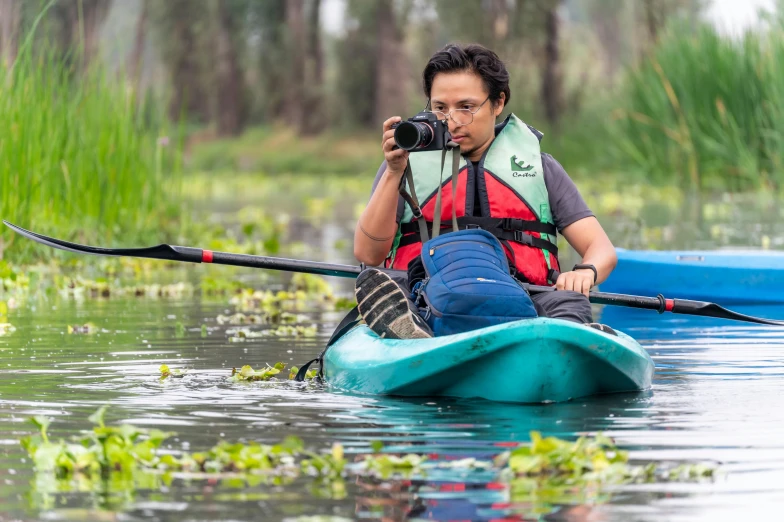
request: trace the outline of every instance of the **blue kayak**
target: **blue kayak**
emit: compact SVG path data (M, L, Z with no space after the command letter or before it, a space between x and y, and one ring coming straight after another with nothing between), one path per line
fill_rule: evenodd
M607 292L649 296L662 293L666 297L716 302L722 304L783 303L784 299L784 252L753 250L701 251L639 251L617 248L618 265L607 280L600 286L601 291Z
M429 339L404 340L382 339L364 325L356 327L335 342L326 352L323 363L324 379L334 388L359 393L401 396L444 396L466 398L482 398L494 401L520 403L558 402L589 395L643 390L650 387L654 365L646 350L632 338L620 332L614 336L583 325L556 319L535 318L498 325L475 331Z

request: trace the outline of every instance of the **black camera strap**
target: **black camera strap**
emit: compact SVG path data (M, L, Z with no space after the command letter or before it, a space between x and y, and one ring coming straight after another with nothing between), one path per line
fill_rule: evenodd
M443 172L446 160L447 147L452 149L453 156L452 167L452 223L453 231L458 231L459 227L456 215L456 207L455 203L457 190L460 154L459 145L450 140L442 151L441 170L434 212L433 238L439 237L442 205L441 198L443 179ZM419 202L416 195L412 170L408 161L399 188L399 192L411 209L419 227L420 237L423 243L429 240L429 235L427 227L427 223L422 214ZM406 183L410 190L410 194L406 189Z
M423 238L423 242L428 240L429 236L427 229L427 224L422 214L421 209L416 194L412 170L408 161L405 168L404 176L401 180L399 188L399 192L411 209L415 219L419 225L420 233L420 237ZM405 188L406 182L410 188L411 194Z
M443 171L445 164L447 147L452 148L453 153L452 172L451 176L452 180L452 224L454 233L459 230L456 214L456 195L458 179L459 164L460 152L459 145L451 141L446 144L442 152L441 169L438 192L437 193L434 213L433 228L433 238L438 237L441 228L442 192L441 188L443 183Z

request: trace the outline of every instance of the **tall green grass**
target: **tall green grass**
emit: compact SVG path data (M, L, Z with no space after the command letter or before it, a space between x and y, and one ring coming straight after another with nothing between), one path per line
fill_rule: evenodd
M780 26L765 32L750 32L735 40L720 36L712 27L702 26L695 31L677 26L662 37L660 45L637 69L628 72L620 107L616 112L615 140L621 158L651 181L675 183L685 188L739 191L751 189L780 188L784 182L784 32Z
M163 239L166 231L174 230L180 212L176 196L180 182L179 145L164 120L149 115L156 112L142 110L134 92L120 79L107 77L99 67L84 71L77 60L62 60L62 54L44 51L34 53L26 46L12 67L0 66L0 217L30 229L79 241L100 244L151 242ZM13 235L5 226L0 231L0 255L20 262L52 253Z

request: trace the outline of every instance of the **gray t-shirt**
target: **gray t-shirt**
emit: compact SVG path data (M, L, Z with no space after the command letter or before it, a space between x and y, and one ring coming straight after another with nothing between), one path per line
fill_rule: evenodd
M544 180L548 192L550 207L556 227L560 231L575 222L584 218L594 216L593 212L589 209L574 183L559 162L554 159L550 154L541 153L544 176ZM385 160L381 165L374 180L371 192L375 190L387 166ZM399 197L397 208L396 222L400 222L404 213L405 203L402 197Z

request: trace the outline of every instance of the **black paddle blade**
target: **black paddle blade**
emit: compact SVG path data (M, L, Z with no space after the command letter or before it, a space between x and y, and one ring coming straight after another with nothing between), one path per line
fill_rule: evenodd
M673 307L671 311L675 313L711 317L777 326L784 326L784 321L756 317L743 314L727 309L715 303L677 299L673 299Z
M193 262L198 263L202 262L202 250L197 248L173 246L162 244L155 247L114 249L82 245L50 237L21 228L3 219L4 224L17 233L27 238L49 247L71 252L82 254L109 256L127 256L167 260Z

